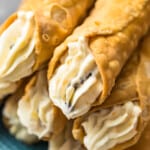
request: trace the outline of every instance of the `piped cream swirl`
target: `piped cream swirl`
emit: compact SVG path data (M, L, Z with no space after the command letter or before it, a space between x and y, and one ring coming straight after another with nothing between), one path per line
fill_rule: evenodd
M52 103L50 99L48 94L47 83L46 74L46 70L43 70L38 73L36 82L25 95L26 96L23 96L19 102L18 113L19 118L21 122L28 130L28 132L37 136L40 138L47 137L49 137L53 131L53 118L55 117L54 113L55 114L54 109L50 109L52 108Z
M14 21L0 36L0 85L3 84L4 89L6 92L6 94L12 93L8 90L8 82L10 84L10 88L12 87L11 84L15 84L15 82L20 80L20 79L30 75L33 71L32 68L35 62L34 54L35 40L35 27L34 29L35 24L34 20L34 16L33 12L28 12L20 11L17 13L17 17ZM4 87L4 82L6 84Z
M123 105L117 105L110 109L104 109L94 113L90 114L86 120L82 123L86 136L84 138L84 143L85 147L89 150L108 150L112 148L118 144L125 142L133 138L137 133L136 126L137 128L138 119L141 112L141 109L136 103L132 102L128 102Z
M59 107L68 118L74 118L84 114L85 113L90 109L91 105L96 99L100 94L102 90L102 84L100 75L93 56L90 51L90 49L88 45L88 41L89 40L84 37L79 37L78 41L74 42L68 44L68 53L61 65L58 68L49 82L49 88L50 96L55 105Z
M28 144L30 144L34 143L38 141L38 138L35 136L28 133L26 128L22 125L17 115L18 100L17 98L16 100L17 96L13 96L9 98L6 103L3 110L3 119L6 126L6 128L7 126L9 131L14 137L15 135L15 138L24 142Z

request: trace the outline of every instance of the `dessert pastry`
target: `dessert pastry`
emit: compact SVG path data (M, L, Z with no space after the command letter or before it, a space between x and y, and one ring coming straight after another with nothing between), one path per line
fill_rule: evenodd
M117 77L127 60L133 52L139 41L142 36L145 35L150 25L149 19L150 9L150 1L146 0L140 0L132 1L128 0L124 1L112 0L97 0L95 7L91 13L86 19L83 24L76 29L73 34L64 41L61 45L57 47L55 51L52 59L49 64L48 76L49 84L49 88L50 96L54 104L60 108L68 119L72 118L72 119L82 115L89 111L89 109L93 106L102 104L109 95Z
M150 118L150 105L149 101L150 97L150 50L149 52L150 44L150 33L144 40L142 44L143 45L139 47L139 51L136 51L132 58L129 61L121 73L113 89L111 94L105 102L100 106L94 108L84 116L77 118L74 123L73 133L74 137L83 143L88 150L110 150L108 149L114 150L118 150L127 148L131 146L137 142L142 133Z
M47 69L43 69L36 73L26 86L24 96L20 99L18 107L18 115L21 122L27 129L30 134L32 134L36 135L39 139L48 140L54 135L56 135L62 131L64 127L66 122L66 118L65 117L59 109L53 105L50 98L49 98L47 85L46 70Z
M61 43L72 31L86 16L90 7L91 7L95 0L84 0L80 1L76 0L28 0L24 1L19 10L11 16L1 25L0 30L0 69L0 91L5 91L0 96L3 97L8 94L13 92L16 88L17 81L32 74L36 70L40 68L43 64L51 58L53 52L55 47Z

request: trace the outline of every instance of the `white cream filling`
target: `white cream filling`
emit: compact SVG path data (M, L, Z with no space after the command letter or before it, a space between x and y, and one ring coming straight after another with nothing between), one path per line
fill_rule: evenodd
M7 106L6 104L3 111L3 115L5 119L6 118L8 122L7 122L9 126L9 130L11 134L15 136L15 138L22 141L26 143L33 143L37 141L38 141L37 137L28 133L26 128L21 124L17 115L17 104L18 104L16 100L15 99L9 99L7 102ZM12 101L13 101L15 100L15 102L12 103Z
M27 127L29 133L33 134L41 138L48 136L53 132L53 126L52 128L53 123L54 111L51 107L52 106L51 101L48 94L47 84L46 71L41 71L38 73L38 77L35 86L33 86L19 102L18 113L19 118L22 124L26 127Z
M34 52L33 52L35 45L35 37L34 20L34 16L33 12L18 12L17 17L17 18L0 36L0 85L5 83L6 84L13 82L15 82L33 73L32 68L34 64L35 61L34 56ZM6 92L7 94L7 89L4 89ZM11 88L11 83L10 86Z
M96 99L100 94L102 90L102 85L101 78L99 73L93 56L90 52L90 49L88 45L88 40L84 37L80 37L77 42L69 43L68 46L68 54L65 59L62 63L58 68L53 76L49 82L49 88L50 96L55 105L59 107L68 118L74 118L84 114L85 113L90 109L91 105Z
M84 143L85 147L89 150L108 150L112 148L118 144L123 143L133 138L137 133L136 126L137 128L138 119L141 112L141 109L136 103L132 102L127 102L126 104L122 105L117 105L110 109L104 109L94 113L90 114L86 120L82 123L86 136L84 138Z
M38 138L36 136L29 134L26 128L22 126L22 125L19 120L17 116L15 117L17 118L8 118L10 119L9 122L10 128L9 130L11 134L15 136L15 138L22 141L26 143L31 143L31 144L38 141Z

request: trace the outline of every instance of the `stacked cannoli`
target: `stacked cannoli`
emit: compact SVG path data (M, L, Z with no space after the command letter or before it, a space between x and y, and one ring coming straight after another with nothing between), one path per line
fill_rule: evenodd
M18 11L10 16L1 26L0 29L0 69L1 67L0 74L0 98L2 98L8 94L14 92L17 87L19 81L24 78L30 75L43 66L51 57L53 53L55 47L61 43L72 31L85 17L87 14L89 9L93 4L95 0L84 0L80 1L76 0L67 1L61 0L47 0L45 1L41 0L37 1L33 0L25 0L20 7Z
M106 150L141 149L144 142L147 149L150 138L146 138L150 119L150 23L149 19L150 11L150 0L136 0L132 1L128 0L125 1L111 0L23 0L19 8L0 28L0 86L0 98L2 99L8 95L4 102L3 115L3 121L6 127L16 138L26 143L32 144L42 140L49 142L49 150Z
M113 0L109 1L98 0L95 5L95 7L91 13L86 19L83 24L76 29L73 34L69 37L59 46L55 49L54 55L49 65L48 75L49 85L49 89L50 97L55 105L59 107L67 117L73 119L82 115L88 112L92 106L101 105L110 94L112 88L115 84L116 79L124 65L136 47L141 37L147 32L150 23L148 18L150 13L150 5L149 1L136 1L132 2L126 1L119 1ZM128 9L125 11L123 7Z

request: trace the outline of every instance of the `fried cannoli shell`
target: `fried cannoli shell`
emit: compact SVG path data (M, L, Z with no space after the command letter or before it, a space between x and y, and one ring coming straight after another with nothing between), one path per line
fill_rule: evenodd
M120 75L113 89L111 94L103 104L94 108L84 116L78 118L74 121L73 134L75 138L82 142L85 135L84 129L81 125L82 123L88 115L104 108L108 108L114 106L118 104L123 104L129 101L132 101L139 102L142 112L139 119L137 127L137 132L136 136L129 141L126 142L118 145L113 148L113 150L116 150L125 149L135 144L139 139L144 129L147 125L150 119L150 101L149 103L150 95L150 68L149 70L150 62L150 50L149 52L150 46L150 32L149 34L143 41L141 46L138 47L139 51L136 51L129 61L128 62L123 70Z
M70 149L75 150L85 150L85 148L77 141L73 138L72 134L72 130L73 120L69 120L71 121L67 121L66 125L63 131L59 134L53 137L49 142L49 146L48 150L72 150Z
M60 44L72 31L86 16L90 7L92 7L94 0L84 0L80 1L76 0L66 0L68 1L60 0L49 0L45 1L41 0L28 0L23 2L19 9L19 11L32 11L34 14L35 30L36 34L35 39L35 47L34 51L35 55L35 63L33 67L33 71L37 70L42 64L49 60L52 55L54 48ZM17 18L17 12L16 12L5 21L2 25L0 29L0 34L2 34Z
M68 43L72 42L77 41L79 37L83 36L88 38L91 51L93 54L101 76L102 80L103 88L102 92L97 100L94 105L100 105L107 98L111 91L116 79L122 68L136 47L141 37L147 33L150 23L148 20L150 12L150 2L146 0L126 1L122 1L112 0L108 2L104 0L97 0L95 7L89 16L82 25L77 28L72 35L65 40L61 45L57 47L51 60L49 64L48 77L49 81L60 62L60 58L66 53L67 49ZM124 9L121 8L128 8Z
M145 150L149 150L150 138L150 122L149 122L141 136L138 142L133 146L126 150L143 150L141 149Z

